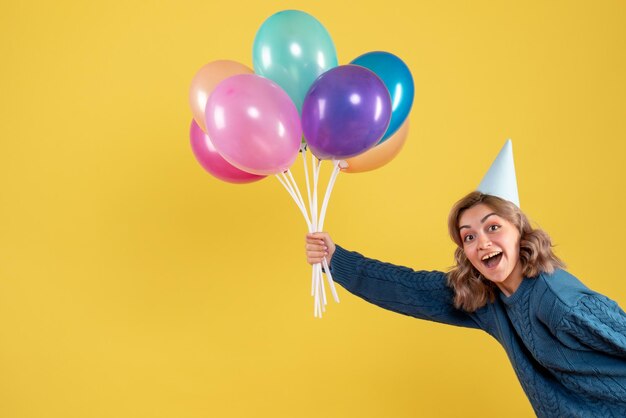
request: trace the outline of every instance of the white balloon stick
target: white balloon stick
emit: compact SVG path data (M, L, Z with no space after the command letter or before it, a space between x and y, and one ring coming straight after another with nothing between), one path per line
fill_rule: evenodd
M307 215L305 204L296 182L290 170L287 170L288 177L283 172L282 175L283 178L281 182L290 193L290 194L300 209L307 223L310 232L314 232L313 225ZM318 268L312 268L312 294L314 297L314 316L321 316L322 311L324 310L321 301L326 299L324 288L319 288L322 281L321 265L317 263ZM313 222L316 222L315 217L313 217Z
M320 270L319 279L320 277L319 281L321 289L322 300L323 304L322 306L324 307L327 303L326 295L325 290L324 282L323 278L321 274L321 266L318 262L318 265Z
M333 161L334 168L327 186L321 210L318 214L318 192L319 178L321 170L321 160L317 159L314 155L311 156L312 164L313 187L311 192L311 187L306 159L306 148L304 145L301 151L303 154L303 162L305 173L305 178L307 189L308 209L294 177L290 170L274 175L288 192L300 210L307 224L309 232L319 232L323 229L323 225L331 193L339 171L339 161ZM339 300L327 259L323 258L323 263L317 263L312 266L311 287L311 293L314 298L314 316L321 318L328 301L327 301L322 269L323 264L332 294L335 301L339 303Z
M318 160L312 153L311 157L312 161L313 179L313 202L311 210L312 218L312 225L314 233L319 231L317 226L318 218L318 192L317 194L320 168L321 164L321 160ZM319 282L321 279L321 269L319 265L320 264L316 264L314 270L315 273L313 282L313 286L318 290L316 294L316 298L314 302L316 307L320 306L319 301ZM321 316L321 310L320 312L320 318Z
M304 144L301 149L303 160L303 164L304 170L307 189L307 194L309 206L309 212L311 215L311 224L312 228L310 228L309 232L315 232L315 229L317 221L315 218L315 213L313 209L313 203L311 191L311 187L309 179L307 160L306 152L308 148ZM312 268L311 285L311 296L314 296L314 292L316 281L317 270L313 264ZM311 158L314 158L313 154Z
M313 218L312 204L312 200L310 184L309 179L306 153L307 149L306 145L303 145L301 149L301 153L303 158L303 162L307 192L308 201L309 205L309 212Z
M321 211L321 214L319 222L319 228L323 230L323 225L325 216L327 209L329 200L338 174L340 170L339 162L341 162L337 160L333 161L334 166L332 174L327 187ZM332 294L335 301L339 302L338 296L326 258L324 258L324 267Z
M317 279L316 282L315 290L314 303L314 316L319 317L321 317L321 312L319 300L319 286L317 286Z
M290 180L287 176L286 174L287 172L286 171L281 173L282 178L289 188L289 189L294 200L300 209L301 211L302 209L302 205L300 200L296 194L296 192L293 185Z
M312 217L314 224L313 224L315 232L319 232L317 227L318 223L317 224L318 218L318 196L317 192L318 188L318 183L321 160L316 160L316 156L312 155L313 183L314 181L313 196L313 200Z
M294 192L293 187L284 173L281 173L284 179L280 179L277 174L276 176L279 180L287 190L297 205L306 221L308 228L310 232L312 226L305 208L302 206L301 202L296 195L295 190Z
M302 196L299 189L298 185L293 176L290 170L287 170L287 172L295 190L297 193L300 202L302 207L306 208L306 206ZM311 222L307 215L308 224L312 223ZM306 214L306 209L305 211Z
M294 200L295 201L297 205L297 201L295 198L295 194L294 196L293 192L289 186L285 183L283 179L282 180L278 174L276 174L275 177L283 186Z
M316 271L313 281L313 286L319 286L317 293L318 303L321 307L320 316L321 318L321 312L325 311L325 305L327 304L326 295L321 269L321 265L317 263L317 269L313 269ZM291 181L292 189L297 192L301 207L304 208L305 204L296 182L290 170L287 171L287 172ZM312 230L313 226L309 220L306 221L309 226L309 232L313 232ZM307 210L302 209L304 213ZM319 300L321 296L321 301ZM315 221L312 222L316 223Z
M335 301L335 302L339 303L340 301L335 287L334 282L326 257L324 257L323 261L323 265L324 267L331 292Z
M314 290L316 281L315 280L317 273L317 271L315 267L315 263L312 267L311 286L311 296L314 296Z
M334 160L333 163L334 166L332 174L327 187L321 211L319 223L318 225L320 229L323 229L324 220L330 196L335 182L340 169L338 160Z

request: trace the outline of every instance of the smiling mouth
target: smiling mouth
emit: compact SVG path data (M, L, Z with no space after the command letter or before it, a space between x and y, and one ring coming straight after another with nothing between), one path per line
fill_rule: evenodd
M502 253L501 251L497 251L486 255L481 259L482 263L488 268L492 268L496 266L498 264L502 257Z

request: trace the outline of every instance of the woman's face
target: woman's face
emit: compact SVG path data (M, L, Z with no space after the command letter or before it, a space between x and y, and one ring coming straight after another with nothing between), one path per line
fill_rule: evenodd
M514 224L496 214L494 210L482 203L474 206L464 211L459 218L459 231L465 255L482 276L495 283L507 295L514 293L522 279L522 268L519 260L520 246L520 233Z

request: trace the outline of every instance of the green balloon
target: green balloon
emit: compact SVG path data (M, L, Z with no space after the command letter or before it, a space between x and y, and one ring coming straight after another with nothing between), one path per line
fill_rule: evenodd
M254 39L253 52L253 62L255 73L273 81L283 88L292 99L300 113L306 93L319 75L338 65L336 50L329 34L319 21L312 16L304 12L295 10L285 10L271 16L261 25Z

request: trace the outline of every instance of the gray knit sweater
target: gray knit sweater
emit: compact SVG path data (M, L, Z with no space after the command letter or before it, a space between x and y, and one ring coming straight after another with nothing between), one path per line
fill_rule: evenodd
M330 265L334 279L350 292L376 305L406 315L453 325L481 329L496 339L505 349L521 384L538 417L615 417L626 418L626 315L614 301L588 288L573 276L563 270L524 279L516 292L508 298L502 292L495 301L471 314L457 309L452 305L453 291L447 285L445 273L437 271L418 271L367 258L337 246Z

